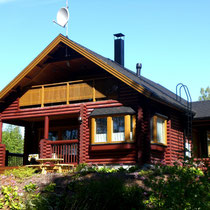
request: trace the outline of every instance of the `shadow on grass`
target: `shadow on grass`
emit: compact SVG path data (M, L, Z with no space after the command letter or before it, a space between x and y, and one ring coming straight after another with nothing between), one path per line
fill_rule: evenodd
M120 174L104 174L92 173L85 176L81 177L77 174L69 176L58 177L54 177L52 180L53 185L51 184L47 185L43 187L42 192L39 196L35 197L30 200L27 205L27 209L37 209L41 210L50 209L75 209L90 210L124 209L144 209L143 198L144 198L143 189L132 182L129 183L128 179L124 175Z

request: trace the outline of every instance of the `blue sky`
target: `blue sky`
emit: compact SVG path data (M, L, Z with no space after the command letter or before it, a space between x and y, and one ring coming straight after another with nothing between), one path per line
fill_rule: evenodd
M142 75L164 86L174 92L178 83L182 83L188 86L192 97L193 101L197 100L200 93L200 88L210 86L210 6L210 0L119 0L69 0L70 21L69 22L69 38L106 57L113 59L113 34L120 32L126 35L125 40L125 66L134 71L137 62L142 62ZM56 18L56 15L59 8L65 6L66 0L0 0L0 91L19 73L60 33L65 34L65 30L54 24L52 20Z

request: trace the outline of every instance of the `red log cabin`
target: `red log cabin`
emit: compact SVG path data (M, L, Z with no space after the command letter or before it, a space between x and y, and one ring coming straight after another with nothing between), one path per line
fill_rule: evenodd
M51 157L53 153L64 158L64 162L76 164L81 163L104 164L124 164L128 165L150 163L154 161L160 161L170 164L182 157L189 156L192 147L188 130L191 129L190 124L192 119L188 117L196 113L188 109L174 93L144 77L140 73L141 65L137 65L137 74L124 67L124 45L123 34L115 34L115 57L114 61L104 57L84 47L62 35L58 35L24 70L0 92L0 166L5 166L6 147L2 142L2 124L7 123L19 126L24 126L25 130L24 145L24 164L27 164L29 154L37 154L41 157ZM205 145L207 150L207 135L205 144L195 151L199 158ZM209 135L210 129L205 132L203 128L202 132Z

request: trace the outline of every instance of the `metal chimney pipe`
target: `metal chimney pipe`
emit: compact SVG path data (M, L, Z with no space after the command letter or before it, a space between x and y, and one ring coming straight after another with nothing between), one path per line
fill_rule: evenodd
M141 63L137 63L136 66L136 74L139 78L141 76L141 72L142 64Z
M114 39L115 37L114 44L115 44L114 51L114 60L118 63L124 67L124 39L123 39L125 35L121 33L117 33L119 34L114 34Z

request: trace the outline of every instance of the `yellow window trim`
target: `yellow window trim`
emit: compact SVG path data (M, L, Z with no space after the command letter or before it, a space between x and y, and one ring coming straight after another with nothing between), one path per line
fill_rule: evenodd
M117 143L130 142L134 142L135 138L136 126L136 116L134 115L126 115L120 114L122 115L103 116L105 117L100 116L102 117L91 118L91 144L104 144ZM125 140L123 141L112 141L113 129L113 117L118 117L120 116L124 116L125 128ZM107 141L105 142L95 142L96 132L96 118L107 118ZM132 122L133 126L132 131L133 135L132 140L130 135L131 129L130 130L131 125L131 116L132 118Z
M95 140L96 128L96 122L95 118L91 118L91 143L93 144Z
M154 117L153 115L152 122L152 126L153 130L152 131L153 135L152 137L154 138L151 138L151 143L153 143L163 145L167 145L167 120L163 117L156 115ZM158 118L164 120L164 143L158 142L157 137L157 120Z
M124 121L125 125L124 123L125 131L124 130L125 134L125 139L126 143L128 141L130 141L130 134L131 120L130 121L131 116L129 115L125 115L124 117Z
M112 117L108 116L110 117L107 117L107 143L111 143L112 139L113 128L113 124Z

